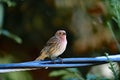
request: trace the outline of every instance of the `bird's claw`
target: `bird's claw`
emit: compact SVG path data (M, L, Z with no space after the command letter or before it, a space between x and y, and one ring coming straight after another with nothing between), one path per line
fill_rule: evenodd
M55 60L57 60L61 62L63 65L63 61L62 58L59 57L57 58L52 59L53 63L55 64L56 63Z
M63 65L63 61L61 57L58 57L58 58L61 62Z

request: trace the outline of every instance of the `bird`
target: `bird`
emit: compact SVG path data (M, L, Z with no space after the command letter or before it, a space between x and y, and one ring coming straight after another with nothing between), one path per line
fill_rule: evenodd
M60 55L65 51L67 45L66 32L65 30L57 30L57 31L54 35L54 36L49 39L46 44L40 52L40 56L38 56L35 60L35 61L38 60L43 60L48 57L49 58L54 59L58 57ZM0 69L0 73L12 72L19 71L36 70L41 68L29 68L31 67L27 68L23 68L21 67L17 68L13 67L15 68L10 68ZM46 70L48 67L45 67Z
M55 36L53 36L48 40L46 44L40 52L40 55L34 60L43 60L48 57L49 58L53 60L54 59L55 59L65 51L67 45L66 32L65 30L57 30L55 34L53 35Z

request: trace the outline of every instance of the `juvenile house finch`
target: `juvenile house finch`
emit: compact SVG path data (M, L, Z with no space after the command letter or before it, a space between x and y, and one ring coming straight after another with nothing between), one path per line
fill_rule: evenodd
M52 59L56 58L57 57L63 53L65 51L67 43L66 36L66 32L63 30L58 30L53 37L50 38L46 44L46 46L42 49L40 53L41 55L37 58L35 59L38 60L43 60L47 57L51 58ZM0 73L10 72L19 71L31 70L35 70L39 68L21 68L17 69L15 68L9 69L5 68L7 69L0 69Z
M53 37L50 38L44 47L41 51L40 53L41 55L37 58L35 59L38 60L43 60L47 57L53 59L54 59L60 55L65 51L67 43L66 34L65 30L58 30Z

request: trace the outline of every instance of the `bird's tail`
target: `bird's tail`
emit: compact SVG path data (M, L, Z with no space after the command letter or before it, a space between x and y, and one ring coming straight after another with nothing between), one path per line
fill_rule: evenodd
M4 73L11 72L23 71L34 70L39 69L37 68L20 68L18 69L0 69L0 73Z
M35 59L36 60L43 60L47 57L49 56L45 53L42 53L40 56Z

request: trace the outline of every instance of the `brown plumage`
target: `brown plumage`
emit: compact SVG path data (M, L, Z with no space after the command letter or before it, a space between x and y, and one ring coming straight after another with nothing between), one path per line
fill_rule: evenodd
M43 60L47 57L51 58L52 59L56 58L57 57L63 53L65 51L67 43L66 36L66 32L63 30L58 30L53 37L50 38L42 50L41 49L40 56L35 59L38 60Z

